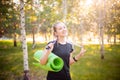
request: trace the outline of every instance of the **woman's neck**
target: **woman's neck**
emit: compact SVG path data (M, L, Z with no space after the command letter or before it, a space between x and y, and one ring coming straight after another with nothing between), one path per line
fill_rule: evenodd
M58 37L57 42L58 40L58 43L62 44L66 44L66 42L67 42L65 37Z

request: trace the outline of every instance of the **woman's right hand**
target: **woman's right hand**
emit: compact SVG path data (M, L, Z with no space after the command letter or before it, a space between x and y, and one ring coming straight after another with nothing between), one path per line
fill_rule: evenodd
M52 42L48 44L45 48L46 48L40 60L40 64L45 65L47 63L48 57L52 50L53 50L54 44L54 42L53 44Z
M46 46L46 50L49 52L51 52L53 50L54 44L55 43L50 42L52 43L50 43Z

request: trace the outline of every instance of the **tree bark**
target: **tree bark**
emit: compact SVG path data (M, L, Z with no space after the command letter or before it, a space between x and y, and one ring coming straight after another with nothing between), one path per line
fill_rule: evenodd
M116 44L116 35L114 31L114 44Z
M119 36L119 44L120 42L120 34Z
M36 44L35 43L35 28L34 26L32 31L33 37L33 42L32 49L34 49Z
M105 26L103 18L104 20L105 18L105 0L102 2L101 0L99 3L100 6L102 4L100 4L101 2L104 6L104 12L102 12L102 7L101 9L99 5L99 23L98 22L99 26L98 24L99 28L100 44L100 49L101 59L104 59L104 37L103 33L104 35L103 27Z
M67 11L67 0L62 0L63 2L62 1L63 5L63 19L64 23L66 23L66 19Z
M23 64L24 68L24 71L25 75L24 76L24 80L29 80L29 78L27 76L28 70L29 72L28 59L28 53L27 46L26 37L25 24L25 19L24 6L24 1L22 0L20 0L20 21L21 19L20 28L21 33L22 43L23 57L23 62L24 66Z
M107 38L107 42L110 43L110 35L108 33Z
M100 47L101 59L104 59L104 42L103 31L103 27L102 26L98 26L100 27ZM100 22L100 24L101 24L101 23Z
M17 42L16 37L16 33L14 33L14 47L17 47Z

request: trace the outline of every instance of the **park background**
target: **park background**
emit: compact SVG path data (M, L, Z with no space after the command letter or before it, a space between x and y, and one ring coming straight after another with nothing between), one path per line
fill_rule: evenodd
M38 50L44 49L45 45L50 41L54 39L53 33L52 26L55 22L60 21L64 22L67 25L69 33L67 39L68 37L69 42L73 43L74 47L74 55L76 55L80 50L81 43L85 45L84 46L87 51L85 55L76 63L72 65L71 66L70 71L71 69L71 75L73 80L119 80L120 78L120 0L1 0L0 3L0 80L23 80L24 76L24 71L29 71L28 73L28 77L32 80L45 80L47 73L47 71L45 71L38 67L34 65L33 64L34 60L33 57L34 53ZM28 63L27 61L25 62L26 58L25 55L29 56L28 57ZM27 50L28 51L24 52L23 48L21 48L25 46L25 50ZM25 63L27 66L24 66Z

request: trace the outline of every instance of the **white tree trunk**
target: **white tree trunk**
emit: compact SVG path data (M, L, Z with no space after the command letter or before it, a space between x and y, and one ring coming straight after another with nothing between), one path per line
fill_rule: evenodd
M101 8L98 9L100 9L99 12L99 26L98 24L99 28L100 42L100 47L101 59L104 59L104 30L103 32L104 28L105 24L104 26L104 20L102 19L105 19L105 11L103 12ZM105 1L101 2L102 1L98 2L101 3L100 6L101 4L104 5L103 9L104 7L104 11L105 9Z
M66 22L67 10L67 0L61 0L63 1L62 5L63 3L63 19L66 24Z
M22 0L20 0L20 18L21 22L20 26L21 34L22 42L23 56L23 60L24 66L23 64L24 68L24 71L29 71L28 60L28 53L27 46L26 37L25 24L25 19L24 6L24 1Z

